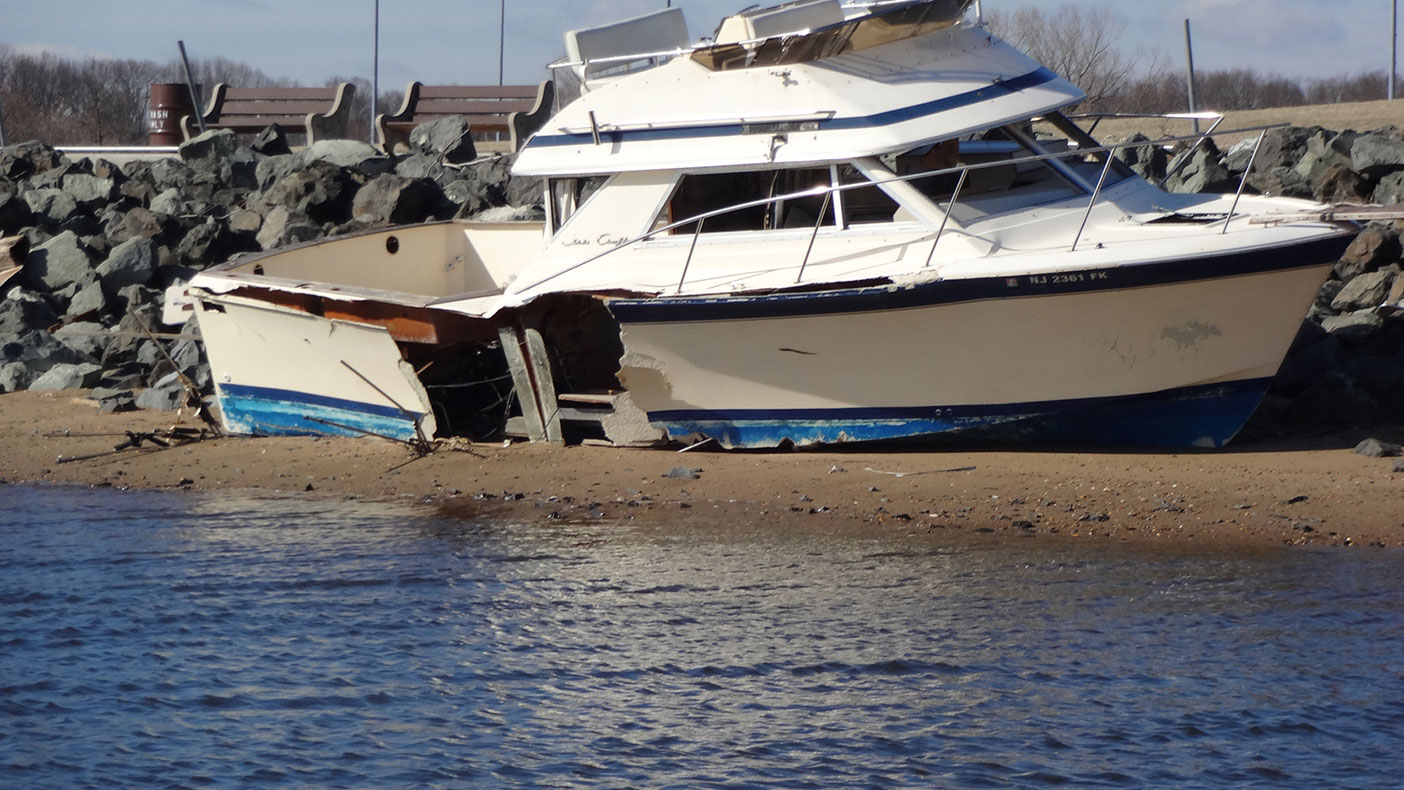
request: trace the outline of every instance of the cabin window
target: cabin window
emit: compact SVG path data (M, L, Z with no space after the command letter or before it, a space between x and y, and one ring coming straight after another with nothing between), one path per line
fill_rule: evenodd
M966 222L990 215L1091 194L1106 160L1100 154L1080 154L1077 149L1095 147L1090 138L1076 139L1066 136L1036 135L1030 125L1010 125L970 139L950 140L922 146L887 159L895 174L909 178L909 183L942 209L948 209L954 196L952 215L957 221ZM1106 180L1107 187L1125 177L1128 172L1115 162ZM1035 156L1066 154L1051 160L1029 160ZM970 166L964 184L960 186L960 168ZM953 194L959 184L960 195Z
M550 212L552 233L558 232L569 220L608 179L604 176L589 176L587 177L552 179L550 183Z
M815 188L826 188L832 184L831 168L807 168L803 169L696 174L684 175L654 224L655 229L703 215L708 215L702 223L702 233L713 233L813 227L817 224L834 226L838 215L834 199L826 201L824 194L799 194ZM691 235L697 231L697 222L689 222L671 229L672 235Z
M842 190L840 198L841 211L845 227L857 225L889 223L896 221L899 209L899 205L891 196L875 185L852 165L839 166L839 183L847 188ZM867 186L852 186L864 184Z

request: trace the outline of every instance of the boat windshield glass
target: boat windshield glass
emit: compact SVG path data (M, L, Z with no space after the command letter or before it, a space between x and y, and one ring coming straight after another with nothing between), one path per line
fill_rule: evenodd
M957 140L953 139L918 147L883 160L895 174L906 177L932 171L934 175L909 179L912 185L944 210L949 208L963 166L971 166L961 187L952 216L962 222L1091 193L1102 174L1106 153L1082 154L1079 149L1095 148L1097 143L1060 115L1058 126L1049 121L1007 126ZM1103 188L1131 176L1130 170L1114 160ZM1042 160L1030 157L1065 154Z
M684 175L654 224L657 228L714 211L755 201L764 201L818 187L828 187L831 183L831 168L802 168ZM836 211L832 200L826 203L824 194L816 194L745 207L706 218L702 223L702 233L767 230L816 226L823 211L823 225L835 225ZM693 235L697 230L697 223L689 223L670 230L673 235Z

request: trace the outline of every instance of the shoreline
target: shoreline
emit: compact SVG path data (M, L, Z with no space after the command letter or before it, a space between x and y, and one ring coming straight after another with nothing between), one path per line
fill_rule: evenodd
M1283 441L1255 441L1215 451L943 449L919 452L844 448L784 453L722 452L452 443L423 458L385 440L299 437L221 437L166 449L146 448L62 463L57 459L109 452L131 432L169 430L178 416L173 412L103 413L79 390L0 394L0 479L12 484L72 484L123 489L241 491L355 499L416 499L448 517L549 524L585 520L680 524L704 520L751 528L820 526L863 535L866 530L944 531L1208 546L1404 546L1404 472L1394 472L1394 458L1366 458L1351 452L1356 443L1371 436L1399 443L1399 426ZM699 471L696 478L668 477L677 466Z

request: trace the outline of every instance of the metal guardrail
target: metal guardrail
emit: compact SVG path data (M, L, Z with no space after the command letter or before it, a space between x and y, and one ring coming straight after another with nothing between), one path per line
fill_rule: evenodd
M813 187L805 190L748 201L705 212L655 228L520 288L518 292L535 288L623 249L696 222L676 291L681 294L705 221L719 216L800 198L825 196L825 203L813 231L795 282L800 283L826 212L834 194L892 183L912 181L942 175L959 174L958 183L934 237L924 268L929 265L956 205L968 174L974 171L1097 154L1107 154L1097 183L1069 251L1074 252L1107 179L1117 150L1195 141L1188 151L1191 155L1208 137L1206 133L1072 149L1057 153L1039 154L919 172L856 183ZM1226 130L1224 134L1259 131L1259 138L1241 179L1232 207L1225 218L1221 233L1225 233L1246 187L1247 178L1268 130L1285 127L1289 124L1269 124Z

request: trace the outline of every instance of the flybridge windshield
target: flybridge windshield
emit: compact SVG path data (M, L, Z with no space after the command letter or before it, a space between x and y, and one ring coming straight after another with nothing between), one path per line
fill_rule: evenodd
M793 64L810 62L918 36L955 25L975 0L931 0L884 10L879 3L871 14L847 20L839 20L801 35L779 35L754 41L725 42L697 50L692 55L694 60L714 71Z

